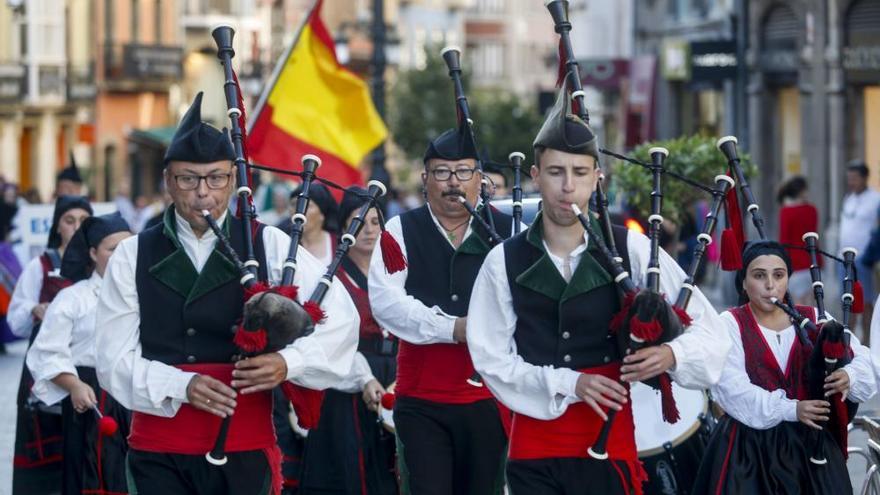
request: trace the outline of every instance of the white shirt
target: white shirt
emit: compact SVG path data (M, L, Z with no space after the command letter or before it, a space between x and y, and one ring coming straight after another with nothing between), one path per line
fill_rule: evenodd
M26 363L34 379L32 391L37 398L48 405L56 403L68 396L68 391L50 381L61 374L68 373L77 376L76 366L94 367L96 359L95 336L95 312L102 283L101 276L94 272L92 276L60 291L48 308L39 332L26 356Z
M514 336L517 318L509 286L503 246L496 246L488 255L477 278L471 297L467 327L467 343L475 367L496 397L515 412L543 420L552 420L562 415L570 404L582 401L575 393L579 372L573 369L534 365L526 362L517 352ZM690 388L705 388L719 380L724 359L731 344L726 332L722 331L719 316L703 294L697 288L689 300L688 312L694 321L682 335L667 344L672 349L676 362L675 369L669 372L673 379L681 385ZM644 285L646 270L649 262L650 240L643 235L628 231L627 244L633 282L638 286ZM678 294L686 275L670 256L661 248L659 258L661 270L660 291L670 297ZM588 237L585 233L585 242L569 254L573 274L587 247ZM551 259L559 272L563 274L561 258L551 255Z
M109 261L97 311L97 373L100 385L126 408L160 416L173 417L183 402L187 402L186 387L194 375L164 363L143 358L139 335L140 316L137 289L135 281L138 241L135 236L121 242ZM325 389L336 385L350 370L357 344L359 319L356 309L342 284L335 278L322 304L328 316L311 335L299 339L279 352L285 359L288 371L287 379L308 388ZM281 280L282 265L287 256L290 238L277 228L266 226L263 230L263 240L270 283L276 284ZM182 225L178 216L178 239L196 268L200 270L214 248L215 237L210 231L198 240L188 225ZM305 249L299 249L294 283L299 287L299 300L306 300L326 270Z
M871 231L877 226L878 214L880 207L880 192L869 187L859 194L851 193L847 194L844 199L841 214L839 235L840 247L855 247L861 255L869 243Z
M416 345L443 343L455 343L453 336L454 323L457 317L448 314L441 310L439 306L428 307L419 300L407 293L405 287L408 275L408 267L393 274L388 274L383 263L381 248L373 250L368 279L370 304L374 317L379 324L400 339ZM404 242L401 223L399 216L391 219L386 223L386 229L399 244L404 257L407 258L407 248ZM450 241L445 230L434 215L428 203L428 210L435 226L454 250L456 246ZM473 232L469 223L462 240L462 244Z
M44 276L42 264L39 256L30 260L25 266L14 288L7 314L7 321L13 334L21 338L26 338L30 336L34 325L33 308L38 304Z
M743 424L756 429L769 429L784 421L797 422L797 400L788 399L784 390L769 391L752 383L746 371L744 349L738 323L730 311L724 311L720 317L733 344L725 362L721 380L711 389L713 397L722 409ZM850 339L850 346L854 353L854 360L843 368L850 378L850 389L846 398L858 402L863 402L871 398L875 393L876 383L870 361L869 351L852 333L848 332ZM779 353L788 357L794 342L794 327L789 327L791 337L783 340L788 343L775 349L773 344L769 345L779 361ZM768 343L777 341L774 336Z

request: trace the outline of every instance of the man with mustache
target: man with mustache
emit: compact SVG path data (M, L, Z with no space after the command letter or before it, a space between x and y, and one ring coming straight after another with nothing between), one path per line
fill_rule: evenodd
M394 422L402 450L399 454L403 488L420 495L496 494L502 485L503 452L506 438L498 408L490 392L479 382L469 381L474 371L465 342L467 311L472 285L491 243L486 231L470 215L461 203L461 198L476 206L482 177L477 165L478 154L468 131L463 126L445 132L429 144L424 156L422 178L428 203L390 220L386 229L400 245L408 263L407 269L391 274L386 271L381 250L374 250L368 279L370 303L375 320L400 339L398 359ZM500 237L509 237L512 227L512 217L491 210Z
M628 383L645 380L667 371L682 385L702 389L718 380L730 342L714 309L699 290L695 290L687 310L694 321L685 333L667 344L646 348L624 358L609 332L611 318L620 308L618 289L598 251L596 239L589 238L572 209L574 203L586 212L599 178L597 139L588 125L570 111L568 89L564 86L556 103L534 141L535 163L530 172L542 198L542 210L528 229L493 249L487 256L473 289L466 335L473 363L499 401L514 411L507 466L507 478L512 495L585 493L594 494L637 494L646 475L637 456ZM637 285L644 287L650 252L649 238L616 226L613 233L625 267ZM674 301L686 276L667 253L660 251L660 291ZM609 436L607 460L594 459L587 455L611 409L617 411ZM602 232L594 219L595 232Z
M128 458L131 492L146 495L281 494L281 460L272 423L272 389L287 380L312 389L324 389L335 385L352 367L360 318L344 287L335 279L323 303L328 315L311 333L279 351L236 361L242 352L232 340L242 315L243 295L239 272L223 252L201 212L207 209L230 238L230 244L242 259L245 251L241 221L228 211L229 200L236 186L235 154L226 130L219 130L200 121L201 92L180 123L165 156L164 180L173 204L165 212L164 221L120 243L109 262L97 308L97 373L100 384L120 403L133 411ZM291 239L277 228L260 224L254 230L254 252L259 263L259 279L278 284ZM301 299L310 295L325 270L305 249L298 250L295 282ZM232 415L226 444L227 462L220 466L209 464L204 455L212 448L222 419Z

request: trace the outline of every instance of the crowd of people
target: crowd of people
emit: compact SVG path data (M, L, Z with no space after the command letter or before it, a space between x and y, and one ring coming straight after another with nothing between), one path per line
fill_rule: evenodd
M488 176L496 194L505 193L504 173L482 168L468 120L430 140L422 160L423 205L399 196L382 210L374 205L377 185L336 190L311 180L292 189L279 179L256 191L257 221L229 206L247 199L249 188L237 186L236 152L228 133L202 121L200 93L180 122L164 158L163 184L168 198L161 209L136 208L119 196L117 213L97 216L70 168L60 175L46 250L17 270L2 263L4 284L13 286L5 317L10 335L30 341L18 391L13 494L115 495L252 494L489 495L493 494L662 493L660 472L647 469L635 434L637 418L646 411L671 424L682 420L675 390L708 390L714 404L703 413L705 439L687 477L672 480L689 493L767 494L852 492L846 465L846 429L857 408L877 392L880 361L862 341L880 346L880 318L873 318L873 264L880 260L879 193L867 187L868 169L862 162L849 165L839 236L846 254L824 259L841 267L844 305L838 321L827 314L805 235L820 229L804 178L793 178L780 188L779 240L745 238L741 228L731 236L738 263L732 285L739 301L720 312L661 245L660 206L649 216L649 235L605 222L608 211L590 212L591 199L601 188L597 135L571 106L576 96L566 81L532 144L535 158L529 169L542 209L528 225L492 207L481 194ZM864 292L863 339L849 330L857 324L856 278ZM6 200L0 210L8 235L16 201ZM636 401L638 386L659 390ZM713 232L695 235L704 250Z

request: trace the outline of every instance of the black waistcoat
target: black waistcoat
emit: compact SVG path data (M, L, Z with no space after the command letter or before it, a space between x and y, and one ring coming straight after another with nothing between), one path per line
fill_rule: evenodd
M166 212L164 222L147 229L138 235L138 252L136 272L136 281L140 310L140 339L144 358L169 364L216 363L230 362L239 351L232 341L236 324L241 318L243 306L243 290L239 281L240 275L232 263L221 253L219 244L211 254L202 270L199 274L177 239L174 211L170 207ZM241 259L245 260L241 222L229 212L224 227L233 247ZM255 234L255 255L260 264L259 279L266 280L265 254L262 239L262 223Z
M504 243L506 270L517 322L514 337L518 352L526 362L534 365L576 369L599 366L621 359L615 339L610 338L609 325L613 315L621 309L619 293L608 268L601 262L595 243L589 243L569 283L566 283L544 249L542 241L542 222L539 216L528 230ZM613 226L615 243L624 260L624 269L629 270L625 227ZM593 221L595 231L600 232L598 223Z
M463 316L467 314L472 288L484 259L492 247L485 230L475 220L471 221L472 234L455 250L444 236L437 228L426 205L422 207L403 213L400 217L402 231L407 253L408 271L405 287L407 293L430 307L437 305L445 312L454 316ZM494 221L498 234L504 239L510 236L512 225L512 217L492 209Z

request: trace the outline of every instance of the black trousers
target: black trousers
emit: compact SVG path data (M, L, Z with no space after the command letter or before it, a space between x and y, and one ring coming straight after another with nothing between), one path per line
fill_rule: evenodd
M414 495L485 495L500 494L503 487L503 468L507 441L496 404L492 399L475 402L470 404L452 405L405 397L399 397L396 402L394 413L395 428L403 450L398 453L401 466L401 475L404 492Z
M224 466L216 466L208 463L203 455L163 454L129 449L127 463L131 481L134 486L129 486L129 492L141 495L271 495L271 470L265 453L259 450L233 453L227 453L228 461Z
M512 460L507 463L507 480L511 495L628 495L635 492L630 484L631 477L627 465L623 462L585 458L550 458L546 459Z

